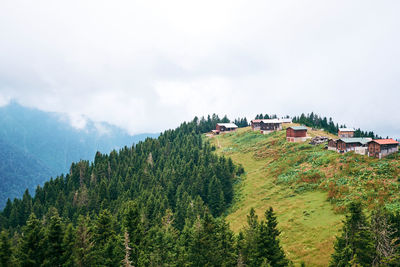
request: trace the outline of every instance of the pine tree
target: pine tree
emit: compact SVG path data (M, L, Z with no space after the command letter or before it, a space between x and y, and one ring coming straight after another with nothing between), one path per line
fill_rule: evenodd
M224 199L224 195L222 189L221 183L214 175L209 185L208 190L208 205L210 209L212 214L215 216L219 216L224 209L225 200Z
M27 224L23 229L23 234L18 251L18 256L20 266L39 266L43 263L45 256L44 234L43 227L40 221L36 217L33 213L29 217Z
M131 249L130 260L134 266L138 266L139 258L140 258L141 246L144 239L144 230L138 205L134 202L129 202L126 208L124 217L125 227L127 232L129 236L129 246Z
M118 266L122 261L124 256L123 245L122 239L118 237L114 229L114 225L115 223L111 214L108 210L103 210L96 221L94 227L93 236L96 261L97 261L98 265L109 266Z
M49 224L46 230L46 249L44 266L60 266L64 264L63 259L64 250L63 246L64 232L64 227L56 209L52 208L49 213Z
M265 213L266 225L266 235L261 234L261 238L265 238L269 239L269 243L267 246L266 257L269 263L273 266L288 266L288 260L287 260L283 250L280 245L279 238L280 232L277 228L277 220L272 208L271 206Z
M250 214L248 216L248 224L243 235L243 239L240 243L241 253L244 263L249 266L288 266L289 262L286 258L284 252L279 243L279 236L280 232L277 228L277 221L272 209L271 208L265 212L265 221L258 222L258 218L253 208L250 210Z
M76 255L75 256L77 266L83 267L95 265L94 251L94 244L91 230L89 228L90 218L81 216L78 219L78 223L76 233L75 249L74 250Z
M342 235L338 237L334 245L335 250L331 257L330 266L347 266L355 264L358 264L362 266L371 266L375 256L375 252L373 236L369 228L369 225L364 214L363 215L361 203L357 202L354 202L349 205L349 210L350 214L346 216L344 223Z
M72 224L68 224L66 228L64 237L62 245L64 249L63 255L62 256L64 264L64 266L69 267L71 267L76 266L75 255L74 256L75 244L75 239L76 235L75 230Z
M13 253L10 240L9 241L9 236L7 232L3 230L0 234L0 265L3 266L11 266L12 258Z

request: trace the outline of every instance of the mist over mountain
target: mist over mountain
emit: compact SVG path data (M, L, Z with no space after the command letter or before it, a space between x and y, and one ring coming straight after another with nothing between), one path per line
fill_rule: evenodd
M36 109L24 107L12 101L9 105L0 108L0 183L0 206L3 206L7 198L20 197L27 187L32 193L37 185L68 171L72 162L76 162L80 160L92 160L97 150L106 154L114 149L118 149L125 146L129 146L143 140L147 137L155 137L159 134L150 134L130 135L124 130L106 123L87 120L83 128L79 129L72 126L64 114L44 112Z

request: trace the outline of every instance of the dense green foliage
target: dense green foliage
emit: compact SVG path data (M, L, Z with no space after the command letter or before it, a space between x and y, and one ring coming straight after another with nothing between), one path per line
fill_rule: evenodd
M256 119L276 119L277 117L277 115L273 114L271 115L267 114L263 115L262 113L258 114L257 114L255 118Z
M349 205L349 213L346 217L342 231L342 235L338 236L334 246L335 250L332 255L330 265L335 266L399 266L400 262L399 234L400 215L391 213L380 207L373 211L369 221L364 213L360 202L354 202Z
M234 123L240 128L241 128L249 126L249 122L248 122L246 117L242 118L238 118L234 120Z
M297 123L305 125L309 127L311 127L325 130L326 131L333 134L337 134L339 129L340 128L346 128L346 125L341 125L339 126L336 122L336 125L333 121L332 118L327 119L326 117L322 117L311 112L312 113L305 115L303 112L300 116L296 116L292 118L293 123ZM378 136L372 131L366 132L368 131L363 131L360 129L356 129L354 133L354 137L360 137L381 138Z
M3 231L0 237L0 260L11 266L127 266L231 266L237 263L242 252L234 235L225 221L219 217L231 203L233 198L233 184L236 178L243 170L234 165L231 159L217 156L213 152L214 148L204 141L199 133L207 130L219 119L216 115L213 119L195 119L189 123L183 123L178 129L165 131L158 139L148 139L129 148L125 147L118 152L113 150L109 155L97 153L93 162L83 161L72 164L69 174L52 179L37 189L33 198L27 189L22 199L9 200L0 217L0 223ZM276 260L282 265L288 264L277 240L276 219L270 209L267 221L258 225L257 240L259 249L255 254L247 251L245 261L252 262L254 257L273 263L275 250L279 255Z
M250 209L250 213L247 217L247 222L248 224L244 231L239 234L239 239L238 243L240 256L241 260L246 263L246 266L256 267L259 266L287 266L289 262L286 258L284 252L280 246L278 237L280 233L276 228L277 224L276 217L271 207L270 209L265 212L265 221L258 222L258 217L255 213L254 209Z
M37 185L41 185L51 177L55 177L68 171L72 162L76 162L82 159L91 161L96 151L109 152L113 149L118 149L126 145L142 141L147 137L157 137L159 134L144 134L132 136L121 129L106 123L94 122L87 119L85 128L80 130L71 126L66 115L41 111L21 106L16 103L12 103L0 108L0 208L3 208L8 198L20 197L27 187L32 193Z
M0 139L0 208L3 208L7 199L19 196L21 196L26 188L36 188L37 185L42 183L46 179L50 177L52 173L49 168L35 157L25 152L17 147L6 142Z

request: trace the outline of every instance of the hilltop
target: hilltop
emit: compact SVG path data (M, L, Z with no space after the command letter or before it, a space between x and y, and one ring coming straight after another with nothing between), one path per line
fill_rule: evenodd
M245 175L241 175L242 180L235 185L235 196L233 204L227 212L227 219L233 231L238 232L246 222L246 215L253 206L259 216L271 205L277 212L282 243L289 258L295 262L305 261L306 265L319 266L326 266L333 251L333 242L342 224L343 214L348 203L357 199L361 200L367 207L371 208L378 204L384 204L388 210L395 211L400 210L400 197L398 196L400 167L399 154L393 155L381 160L370 158L352 153L341 154L323 149L324 145L313 146L306 143L287 143L284 130L265 135L253 131L248 127L233 132L213 137L209 141L215 146L217 155L224 155L231 158L235 164L241 164L245 170ZM336 136L326 132L309 128L308 134L312 137L321 135L333 138Z

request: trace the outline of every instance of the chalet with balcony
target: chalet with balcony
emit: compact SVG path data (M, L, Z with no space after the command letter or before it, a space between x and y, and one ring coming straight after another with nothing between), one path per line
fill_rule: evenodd
M306 141L307 137L307 127L303 126L291 126L286 129L286 138L288 142L302 142Z
M391 154L396 153L398 152L399 142L396 141L392 139L377 139L370 141L368 144L368 156L377 158L381 159L381 158Z

